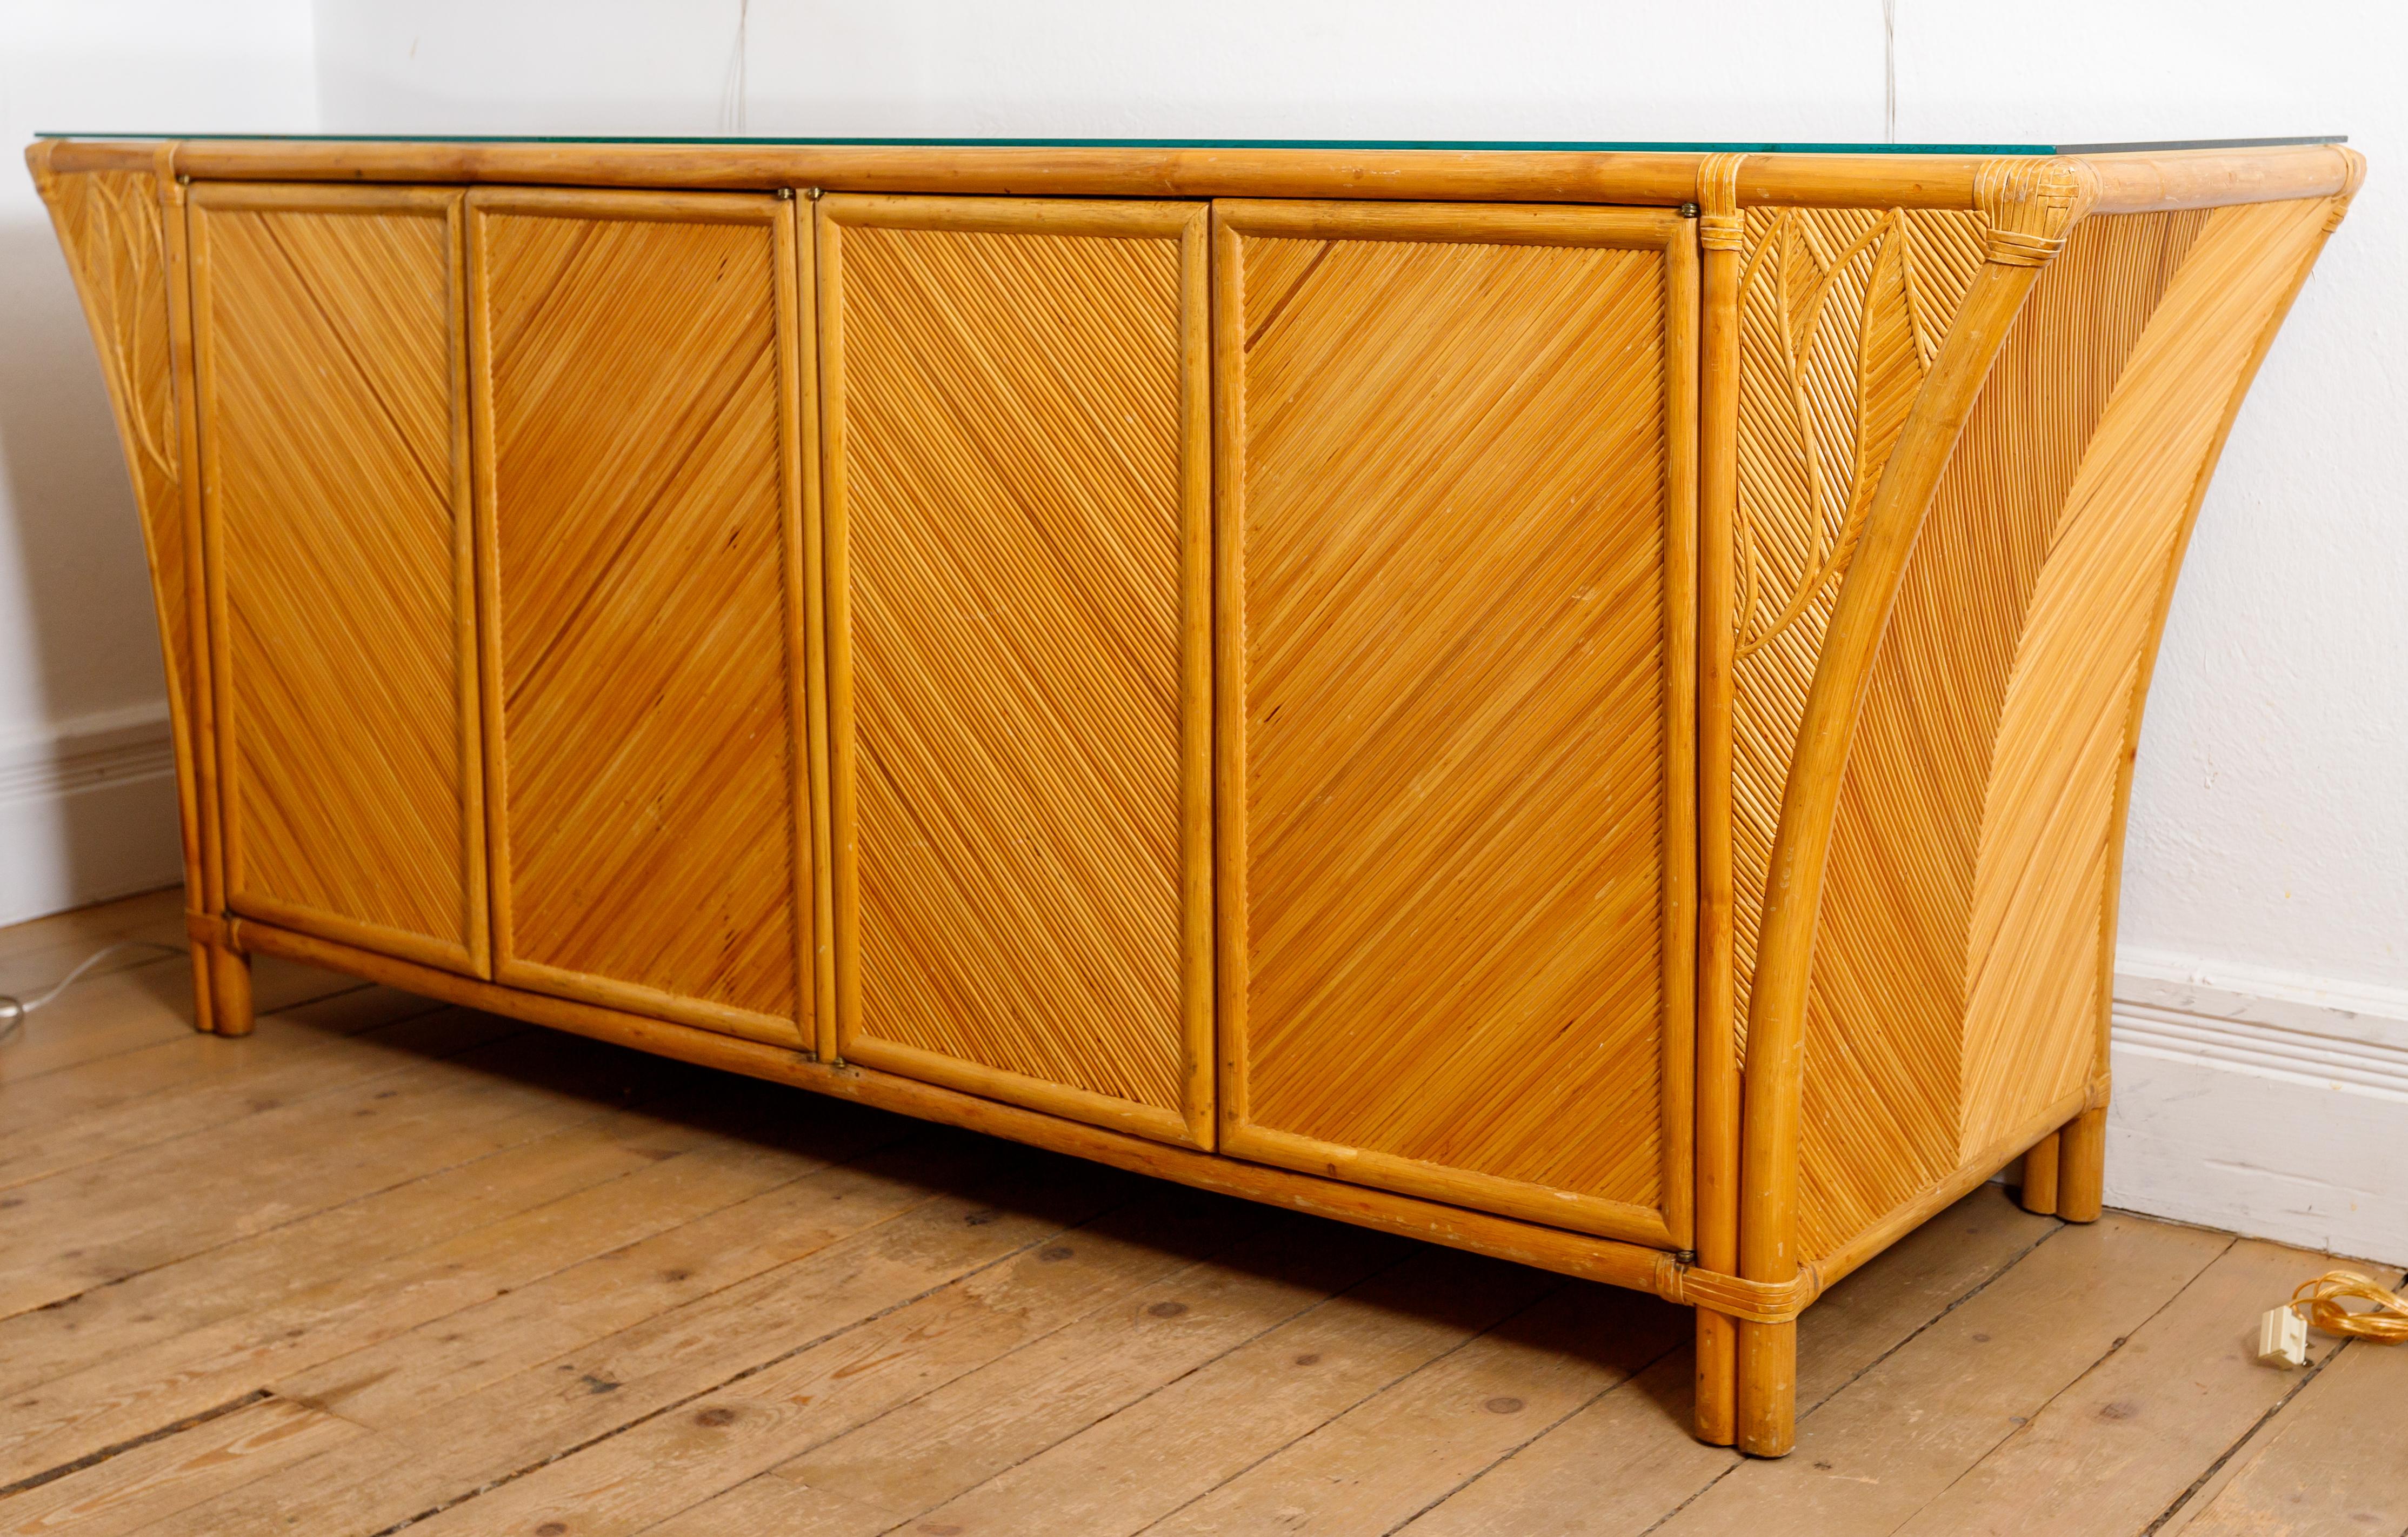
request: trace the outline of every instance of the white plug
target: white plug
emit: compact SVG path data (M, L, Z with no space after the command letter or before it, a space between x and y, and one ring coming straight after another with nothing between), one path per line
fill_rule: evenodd
M2258 1358L2260 1363L2283 1367L2300 1367L2307 1364L2307 1325L2291 1307L2285 1305L2269 1311L2262 1316Z

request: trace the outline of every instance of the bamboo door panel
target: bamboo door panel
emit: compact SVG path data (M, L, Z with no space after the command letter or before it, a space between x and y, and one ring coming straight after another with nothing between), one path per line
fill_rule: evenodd
M1236 202L1216 206L1214 252L1219 536L1222 1148L1251 1158L1636 1242L1682 1246L1688 1231L1691 737L1695 244L1685 221L1643 210Z
M190 209L203 496L227 898L232 912L410 960L480 975L488 969L458 193L441 190L207 184L194 188Z
M830 555L830 745L839 1052L847 1060L1170 1142L1211 1146L1209 444L1204 205L829 195L817 205L825 497Z
M765 195L479 190L468 196L479 494L497 981L795 1046L812 1040L811 854L801 556L801 349L794 204Z

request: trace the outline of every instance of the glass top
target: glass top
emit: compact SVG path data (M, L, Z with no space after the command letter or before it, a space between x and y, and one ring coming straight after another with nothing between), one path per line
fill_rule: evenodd
M1012 148L1195 150L1459 151L1597 152L1760 153L1791 152L1890 154L2042 155L2283 147L2345 143L2346 136L2321 136L2092 143L1877 143L1751 141L1747 142L1526 140L993 137L799 137L740 136L364 134L308 135L170 133L45 133L37 137L104 139L198 139L310 142L551 144L798 147Z

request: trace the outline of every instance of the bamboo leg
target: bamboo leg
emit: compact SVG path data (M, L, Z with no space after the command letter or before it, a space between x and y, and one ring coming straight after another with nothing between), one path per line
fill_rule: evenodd
M2067 1125L2057 1139L2059 1143L2057 1214L2067 1221L2086 1223L2097 1219L2102 1212L2106 1107L2100 1106L2087 1111Z
M196 955L206 948L209 979L209 1000L213 1032L224 1036L243 1036L251 1033L254 1023L250 956L245 954L220 946L195 947Z
M1735 1418L1737 1336L1737 1322L1727 1315L1700 1307L1696 1310L1694 1432L1699 1441L1715 1445L1731 1445L1736 1438Z
M195 943L190 947L189 954L193 972L194 1004L193 1025L201 1033L215 1033L215 1012L210 976L209 951L206 945Z
M2021 1203L2028 1212L2042 1215L2056 1214L2059 1202L2060 1135L2053 1132L2027 1153L2023 1158Z
M1776 1324L1738 1321L1736 1444L1743 1453L1769 1458L1785 1456L1795 1444L1796 1357L1796 1320Z

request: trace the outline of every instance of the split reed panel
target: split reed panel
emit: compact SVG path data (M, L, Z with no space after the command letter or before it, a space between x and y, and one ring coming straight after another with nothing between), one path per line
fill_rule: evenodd
M837 865L838 1052L849 1060L1175 1142L1211 1145L1208 623L1210 474L1203 204L830 196L818 203L825 493L832 556L832 806Z
M2323 201L2098 218L2079 224L2033 288L1964 425L1904 574L1843 779L1822 901L1805 1027L1799 1235L1804 1255L1824 1257L1960 1171L2004 1161L2015 1133L2048 1107L2103 1085L2102 1020L2111 973L2118 799L2146 668L2187 523L2268 326L2320 245L2329 208Z
M226 898L232 911L425 963L484 975L487 952L465 360L462 345L459 192L268 185L196 187L191 208L194 329Z
M810 828L807 790L807 655L802 638L800 368L805 367L792 202L731 194L479 191L469 197L496 980L796 1046L811 1039Z
M1687 741L1666 720L1687 717L1694 496L1671 446L1694 434L1695 237L1687 221L1648 211L1231 203L1215 212L1220 478L1223 1148L1243 1156L1608 1235L1678 1245L1686 1228L1690 949L1667 892L1692 882Z

